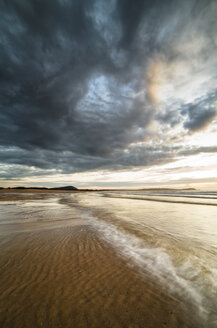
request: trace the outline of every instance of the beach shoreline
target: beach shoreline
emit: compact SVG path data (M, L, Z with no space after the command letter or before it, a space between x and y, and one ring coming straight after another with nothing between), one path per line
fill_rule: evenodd
M188 305L175 298L148 273L142 276L130 260L121 256L115 248L104 240L91 224L74 217L74 224L63 223L63 227L56 227L51 222L45 227L44 221L38 223L39 229L36 230L34 224L29 223L29 230L25 232L25 222L14 224L20 227L20 233L15 229L9 229L7 233L1 235L0 278L0 324L1 328L20 327L85 327L89 328L130 327L134 328L145 327L151 328L162 327L192 327L202 327L191 315L188 310ZM21 200L18 193L16 201L19 205L19 199L24 203L29 200L29 195L22 193ZM42 192L39 199L49 200L50 194ZM37 205L38 193L30 195ZM16 195L10 194L12 202Z

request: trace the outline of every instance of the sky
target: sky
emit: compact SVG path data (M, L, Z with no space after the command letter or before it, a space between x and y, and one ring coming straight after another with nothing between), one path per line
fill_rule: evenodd
M217 0L46 0L1 0L0 6L0 186L51 186L72 185L85 188L132 188L171 187L217 189Z

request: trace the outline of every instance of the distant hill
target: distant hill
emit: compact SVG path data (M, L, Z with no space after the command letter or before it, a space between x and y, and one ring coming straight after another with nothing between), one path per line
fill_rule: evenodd
M79 190L76 187L72 186L55 187L51 188L43 187L26 187L21 186L17 187L10 187L6 188L0 187L0 189L7 189L24 190L31 190L29 189L34 190L69 190L67 191L74 190Z
M63 187L58 187L48 188L51 190L78 190L76 187L72 186L65 186Z

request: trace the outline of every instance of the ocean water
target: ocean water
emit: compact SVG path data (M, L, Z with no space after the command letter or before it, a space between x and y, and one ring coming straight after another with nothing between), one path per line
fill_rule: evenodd
M102 192L97 196L93 194L86 198L78 194L79 204L88 210L85 215L100 232L103 238L115 246L120 255L129 258L131 266L136 266L142 275L147 275L147 272L161 283L166 290L182 300L188 303L194 316L201 319L205 327L217 327L217 192L181 191L165 191L153 192L137 191L121 192Z
M100 239L110 245L120 259L124 259L129 267L136 271L142 280L148 277L162 287L162 290L170 295L180 303L186 304L193 318L199 322L201 327L217 327L217 192L181 191L161 191L157 192L139 191L108 191L106 192L96 192L69 194L57 194L44 197L40 199L7 200L0 202L0 245L4 245L11 236L21 233L77 226L89 227L96 232Z

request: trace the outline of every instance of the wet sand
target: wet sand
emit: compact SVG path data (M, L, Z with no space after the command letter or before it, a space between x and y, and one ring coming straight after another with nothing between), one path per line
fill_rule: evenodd
M4 328L17 327L91 327L95 328L118 327L140 328L175 327L203 327L197 322L193 321L186 305L166 292L155 280L148 275L142 277L134 266L130 266L127 260L119 256L115 249L100 237L99 233L90 225L76 222L74 225L56 228L43 229L43 223L40 231L7 233L0 236L0 327Z
M4 201L25 200L33 199L34 200L47 198L52 197L56 194L72 194L81 193L85 193L88 191L72 190L50 190L30 189L17 190L12 188L10 189L0 189L0 201Z

